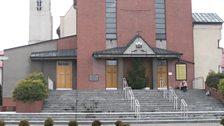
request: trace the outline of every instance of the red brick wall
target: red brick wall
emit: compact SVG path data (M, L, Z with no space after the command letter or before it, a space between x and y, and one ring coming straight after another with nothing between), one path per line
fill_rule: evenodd
M179 60L167 60L169 61L168 64L168 72L171 72L172 74L173 75L168 75L169 85L170 86L174 88L178 87L180 85L181 81L177 81L176 78L176 72L175 74L176 69L175 66L178 61ZM192 84L193 76L192 76L194 72L193 69L194 71L194 65L190 63L188 63L187 66L187 80L188 88L192 88L193 85Z
M72 36L70 37L60 38L57 43L57 48L58 50L67 49L77 49L77 36Z
M193 37L192 20L191 1L192 0L167 0L166 3L166 20L167 26L166 24L167 36L167 49L183 53L183 55L181 58L182 60L187 61L187 81L191 88L191 84L194 77L194 68L193 64L194 60L193 53ZM171 76L170 81L175 85L179 84L179 82L175 81L175 71L173 76ZM175 62L169 65L169 70L171 71L175 70ZM192 62L192 63L188 63L188 62Z
M3 100L3 106L16 106L16 105L15 101L11 98L8 98L4 97Z
M135 34L136 36L137 31L141 31L140 34L144 39L144 40L148 42L150 46L154 47L156 46L155 39L155 13L154 0L117 0L117 26L118 42L118 46L124 46L131 40Z
M105 89L105 61L101 60L95 60L92 56L92 52L97 51L105 49L106 45L105 32L105 0L77 0L77 51L78 55L77 60L77 83L78 89ZM99 76L99 81L93 82L89 81L89 74L98 74Z

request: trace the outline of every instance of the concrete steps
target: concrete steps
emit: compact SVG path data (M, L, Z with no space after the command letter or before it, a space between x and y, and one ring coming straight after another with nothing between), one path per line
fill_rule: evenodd
M128 105L127 107L128 101L124 99L124 93L121 91L77 91L79 92L73 91L51 91L49 97L45 102L43 112L122 112L126 111L126 112L130 111L130 107Z
M163 96L163 92L162 92L159 90L133 90L134 96L138 99L141 106L141 112L163 112L176 111L173 108L173 103L168 100L169 99L164 99Z
M25 119L29 120L33 124L43 124L44 120L49 117L53 118L57 124L64 123L64 124L71 120L76 120L81 123L90 124L93 120L98 119L105 123L113 123L117 120L121 120L125 122L137 123L142 123L149 122L153 123L158 122L173 122L177 121L179 122L194 121L198 122L199 121L220 121L220 119L224 114L224 109L223 105L215 99L211 97L206 96L202 90L189 90L185 93L175 90L179 98L184 98L188 105L188 110L187 117L183 118L184 117L180 110L173 110L173 103L168 100L163 98L163 92L158 90L133 90L134 96L139 100L141 107L140 120L137 120L135 113L130 109L130 101L124 99L124 91L81 91L77 92L73 91L51 91L49 97L45 102L44 107L42 113L35 113L31 114L23 113L0 113L0 119L5 120L6 124L13 124L18 123L21 119ZM221 112L218 110L223 110Z
M204 90L188 90L187 92L183 92L179 90L175 90L176 93L179 98L181 98L185 99L185 100L188 105L188 110L191 111L224 111L224 104L219 101L216 99L210 96L206 96Z

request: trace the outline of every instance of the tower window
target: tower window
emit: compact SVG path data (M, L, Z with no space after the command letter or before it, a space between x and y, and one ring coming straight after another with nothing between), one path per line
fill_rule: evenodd
M42 0L37 0L37 11L41 11L42 7Z

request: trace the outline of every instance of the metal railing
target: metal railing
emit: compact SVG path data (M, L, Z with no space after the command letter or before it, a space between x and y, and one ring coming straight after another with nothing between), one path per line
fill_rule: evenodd
M172 101L173 102L173 106L175 110L178 110L178 98L173 88L169 88L169 90L165 89L163 89L163 92L164 98L168 98L170 100L168 101ZM180 102L181 102L180 105L180 112L183 119L187 119L188 117L188 108L187 108L188 106L185 100L183 99L181 99Z
M165 86L164 81L161 77L160 79L160 88L164 88Z
M204 78L202 77L196 77L198 78L194 78L193 82L192 80L193 88L194 89L205 89L205 85Z
M131 87L129 87L127 82L126 78L123 78L123 89L125 93L125 99L127 99L131 101L131 110L135 112L135 117L136 115L137 120L140 120L140 106L139 101L135 98Z
M188 110L187 106L188 106L184 99L181 99L181 115L183 119L187 119L188 117Z
M169 100L173 102L174 109L177 110L178 108L178 98L173 88L170 88L169 91Z
M173 88L169 88L169 90L165 89L163 89L163 94L164 98L168 98L169 100L169 101L173 102L173 106L174 110L178 110L178 98Z
M136 98L135 100L135 115L138 121L139 119L140 121L141 116L140 115L140 105L138 100Z

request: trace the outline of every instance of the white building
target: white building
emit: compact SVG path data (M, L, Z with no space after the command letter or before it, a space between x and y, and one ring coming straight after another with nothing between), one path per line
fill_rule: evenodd
M4 84L3 83L3 60L6 60L7 57L4 56L4 52L2 51L0 51L0 85Z
M30 0L30 4L29 29L29 44L30 44L38 42L47 40L51 40L52 38L52 23L51 6L51 0Z
M74 35L76 35L76 8L73 6L72 5L68 11L65 16L61 16L60 19L60 37L64 37Z
M222 61L222 50L219 46L219 43L221 39L221 32L223 20L216 14L212 13L193 13L193 31L194 39L193 37L194 43L194 61L195 65L194 66L194 70L195 78L201 80L205 80L209 72L212 71L219 72L221 63ZM200 88L198 89L204 88L204 83L199 83L194 85L194 88Z

